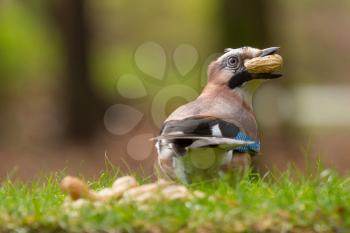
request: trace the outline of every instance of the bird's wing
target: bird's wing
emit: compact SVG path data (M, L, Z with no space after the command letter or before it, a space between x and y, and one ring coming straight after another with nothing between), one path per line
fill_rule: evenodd
M204 136L184 135L162 135L151 139L154 140L163 140L161 139L167 140L174 141L181 145L181 140L190 140L191 142L192 143L186 146L188 148L194 148L207 147L214 146L223 149L231 150L242 146L253 144L256 142L252 141L248 141L240 140L229 138L218 137L208 136Z
M174 120L165 122L161 130L161 135L191 136L214 137L233 138L242 130L235 124L228 122L224 120L213 117L208 117L194 116L196 117L191 117L181 120Z
M242 132L238 126L220 119L209 117L194 117L181 120L169 121L165 123L161 131L161 135L153 139L160 141L166 141L166 143L170 143L181 152L185 148L214 147L218 147L224 149L233 149L254 143L252 139L247 140L239 138L235 138Z
M204 147L215 146L221 149L229 150L237 148L243 146L253 144L256 142L252 141L246 141L233 139L227 138L208 137L206 138L202 138L195 141L188 147L193 148L197 148Z

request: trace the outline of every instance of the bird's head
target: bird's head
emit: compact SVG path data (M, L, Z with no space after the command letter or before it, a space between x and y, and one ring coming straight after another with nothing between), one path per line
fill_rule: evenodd
M244 86L248 83L261 83L262 80L274 79L282 76L282 75L272 73L277 69L281 67L282 63L282 58L277 53L279 49L278 47L273 47L264 49L260 49L249 47L241 47L243 48L233 49L229 48L224 50L224 54L210 64L208 68L208 83L216 85L225 85L232 89Z

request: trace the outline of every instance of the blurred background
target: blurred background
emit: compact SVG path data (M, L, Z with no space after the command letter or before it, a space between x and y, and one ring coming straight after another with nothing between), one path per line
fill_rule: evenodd
M70 173L95 177L104 168L106 158L123 170L137 170L146 175L152 174L156 154L152 144L148 139L159 132L159 124L169 112L196 96L203 86L207 64L227 47L235 48L247 45L260 48L281 46L280 54L284 57L283 78L263 85L255 96L255 108L261 132L262 154L258 159L259 167L263 170L274 167L285 169L291 162L304 169L306 161L314 164L319 157L326 166L333 167L344 173L350 170L350 26L350 2L346 0L332 1L309 0L305 1L265 0L184 0L172 1L152 0L148 1L122 0L115 1L67 0L0 0L0 180L9 175L29 180L39 174L65 169Z

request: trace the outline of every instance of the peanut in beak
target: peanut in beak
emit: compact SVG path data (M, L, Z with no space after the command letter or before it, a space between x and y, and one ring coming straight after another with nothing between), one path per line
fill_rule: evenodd
M245 61L244 65L249 73L271 73L281 67L283 63L283 60L281 56L277 54L271 54L273 55L269 55L262 57L256 57L249 60Z

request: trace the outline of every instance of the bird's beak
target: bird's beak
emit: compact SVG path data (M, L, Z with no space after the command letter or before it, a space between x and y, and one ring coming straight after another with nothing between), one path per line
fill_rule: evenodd
M276 79L282 77L282 74L266 73L256 73L258 74L253 74L254 79Z
M263 49L260 54L256 57L246 62L245 65L247 70L251 75L252 79L274 79L278 78L282 76L282 74L274 74L273 72L282 66L282 57L277 54L279 47L271 47L269 48ZM274 56L269 56L269 55L273 55Z
M260 55L260 57L264 57L265 56L274 54L278 52L279 48L280 47L272 47L264 49L263 49Z

